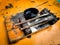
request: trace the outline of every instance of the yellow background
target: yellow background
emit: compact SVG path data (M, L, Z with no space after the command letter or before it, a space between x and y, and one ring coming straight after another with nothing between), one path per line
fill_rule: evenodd
M48 28L44 29L44 30L37 33L33 35L32 34L32 38L26 38L17 42L18 43L12 44L8 44L7 34L4 23L4 16L8 16L7 17L11 15L15 15L15 14L23 11L28 8L34 7L38 9L40 10L38 11L40 11L45 8L47 8L58 17L60 17L60 5L59 7L60 4L58 5L57 6L58 2L57 4L56 0L0 0L0 45L56 45L60 44L60 20L57 22L55 22L57 23ZM9 4L10 2L13 6L13 8L5 9L5 6ZM41 4L45 2L47 1L48 2L42 5ZM36 7L37 5L38 7ZM39 5L40 5L41 6L39 6Z

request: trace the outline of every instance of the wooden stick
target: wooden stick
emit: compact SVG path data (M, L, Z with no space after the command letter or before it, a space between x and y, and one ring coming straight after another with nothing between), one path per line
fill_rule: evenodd
M16 25L18 25L31 21L44 16L49 16L47 15L42 15L38 16L34 18L27 20L26 21L15 24Z
M23 30L31 27L35 25L41 25L46 23L49 22L45 20L42 22L38 22L40 23L33 24L29 26L27 26L23 28L20 29ZM47 22L44 22L45 21Z

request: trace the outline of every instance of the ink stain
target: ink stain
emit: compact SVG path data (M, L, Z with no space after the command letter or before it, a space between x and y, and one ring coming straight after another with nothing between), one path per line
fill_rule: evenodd
M5 13L8 14L8 12Z
M4 15L4 13L1 14Z
M35 3L35 1L30 1L33 3Z
M49 5L47 6L51 6L53 5Z
M5 9L13 8L13 5L9 3L9 4L5 6Z

